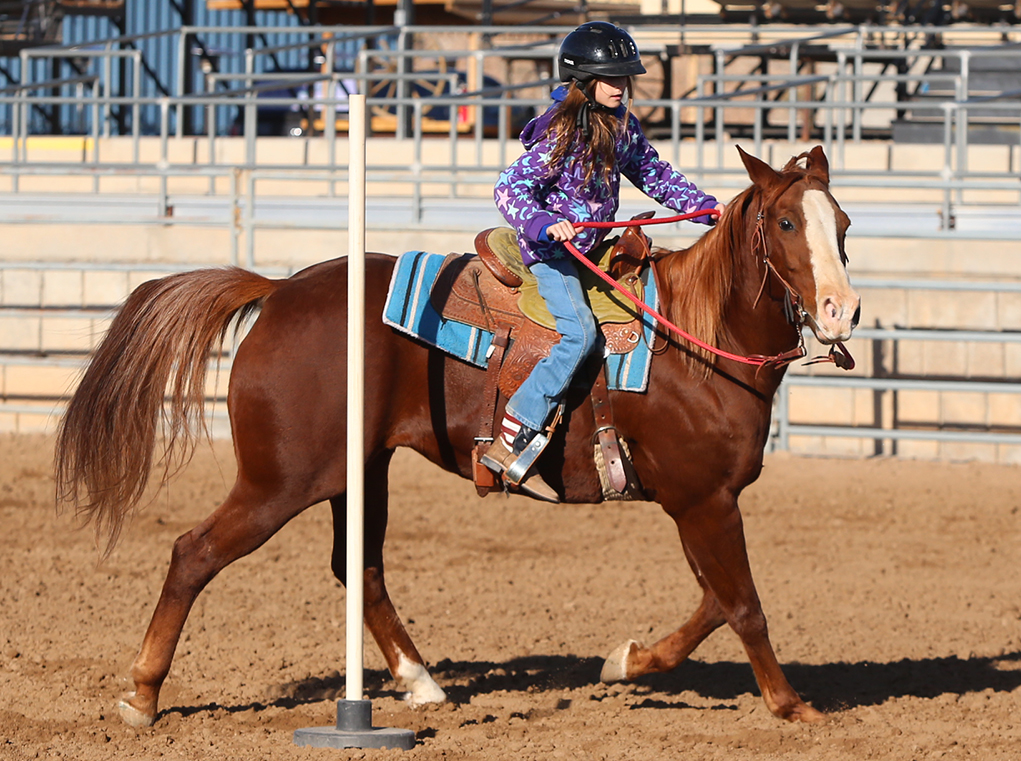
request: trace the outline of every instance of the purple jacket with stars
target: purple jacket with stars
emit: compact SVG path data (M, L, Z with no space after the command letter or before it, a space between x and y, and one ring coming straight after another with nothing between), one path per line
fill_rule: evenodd
M567 88L559 86L552 94L554 106L525 125L520 137L527 151L500 175L495 187L494 197L498 209L517 232L523 260L526 265L567 256L567 251L561 243L543 240L545 227L565 219L573 222L613 220L619 204L620 175L624 174L635 186L663 205L680 213L715 208L718 199L704 193L659 157L646 138L636 117L632 114L616 145L616 163L608 183L596 182L586 187L584 183L584 168L579 161L566 160L567 169L549 177L547 166L553 146L549 125L556 107L566 96ZM571 241L583 253L588 253L608 234L608 230L585 228ZM622 105L616 113L622 118L626 112Z

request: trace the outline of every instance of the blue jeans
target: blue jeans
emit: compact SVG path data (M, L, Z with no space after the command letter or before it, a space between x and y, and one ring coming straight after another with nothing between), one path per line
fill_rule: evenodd
M540 431L562 398L575 374L599 342L600 333L584 293L574 262L567 259L536 262L528 268L536 278L539 292L555 320L557 332L561 334L560 342L553 346L549 355L540 361L508 403L506 412L531 429Z

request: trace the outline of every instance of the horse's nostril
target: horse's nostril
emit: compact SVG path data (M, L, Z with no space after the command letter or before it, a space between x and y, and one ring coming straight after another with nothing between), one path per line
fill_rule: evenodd
M859 301L858 306L853 316L851 321L851 325L852 329L856 327L859 323L860 318L861 314L861 306Z

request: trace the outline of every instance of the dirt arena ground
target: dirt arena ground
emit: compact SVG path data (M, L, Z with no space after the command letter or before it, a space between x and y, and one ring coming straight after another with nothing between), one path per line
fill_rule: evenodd
M436 470L411 453L395 459L388 573L391 593L450 703L414 711L401 702L373 644L366 644L366 684L377 725L411 728L419 740L411 752L299 749L290 739L295 728L331 724L344 686L344 593L329 573L330 516L324 505L309 509L259 551L220 574L198 601L183 635L155 727L138 731L121 723L114 708L163 581L173 540L211 511L226 492L234 465L228 443L202 452L168 492L131 522L112 557L101 563L91 535L53 511L50 440L42 437L0 436L0 759L64 758L85 761L120 759L560 759L978 759L992 761L1021 758L1021 470L975 464L768 458L764 474L742 499L750 556L778 655L794 688L832 718L821 726L788 725L769 714L760 699L744 653L731 630L718 631L677 671L625 685L602 685L598 676L604 655L629 636L649 642L676 628L697 604L698 592L669 520L651 503L556 507L498 495L479 500L470 484Z

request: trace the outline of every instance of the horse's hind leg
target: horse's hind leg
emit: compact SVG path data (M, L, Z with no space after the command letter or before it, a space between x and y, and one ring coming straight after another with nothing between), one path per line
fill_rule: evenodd
M175 541L170 567L159 599L139 652L130 671L136 688L121 699L118 709L123 720L133 726L149 726L155 721L160 690L168 673L179 638L192 605L203 588L227 565L257 549L293 517L308 506L301 498L280 494L268 497L239 480L223 504L201 523Z
M388 517L388 467L393 450L381 453L370 462L365 471L365 515L363 584L364 594L364 621L384 656L390 671L400 688L407 691L405 698L412 706L443 702L447 696L429 674L422 658L406 630L390 599L385 585L383 555L383 547ZM334 529L333 572L342 583L346 583L346 496L342 494L332 499Z

